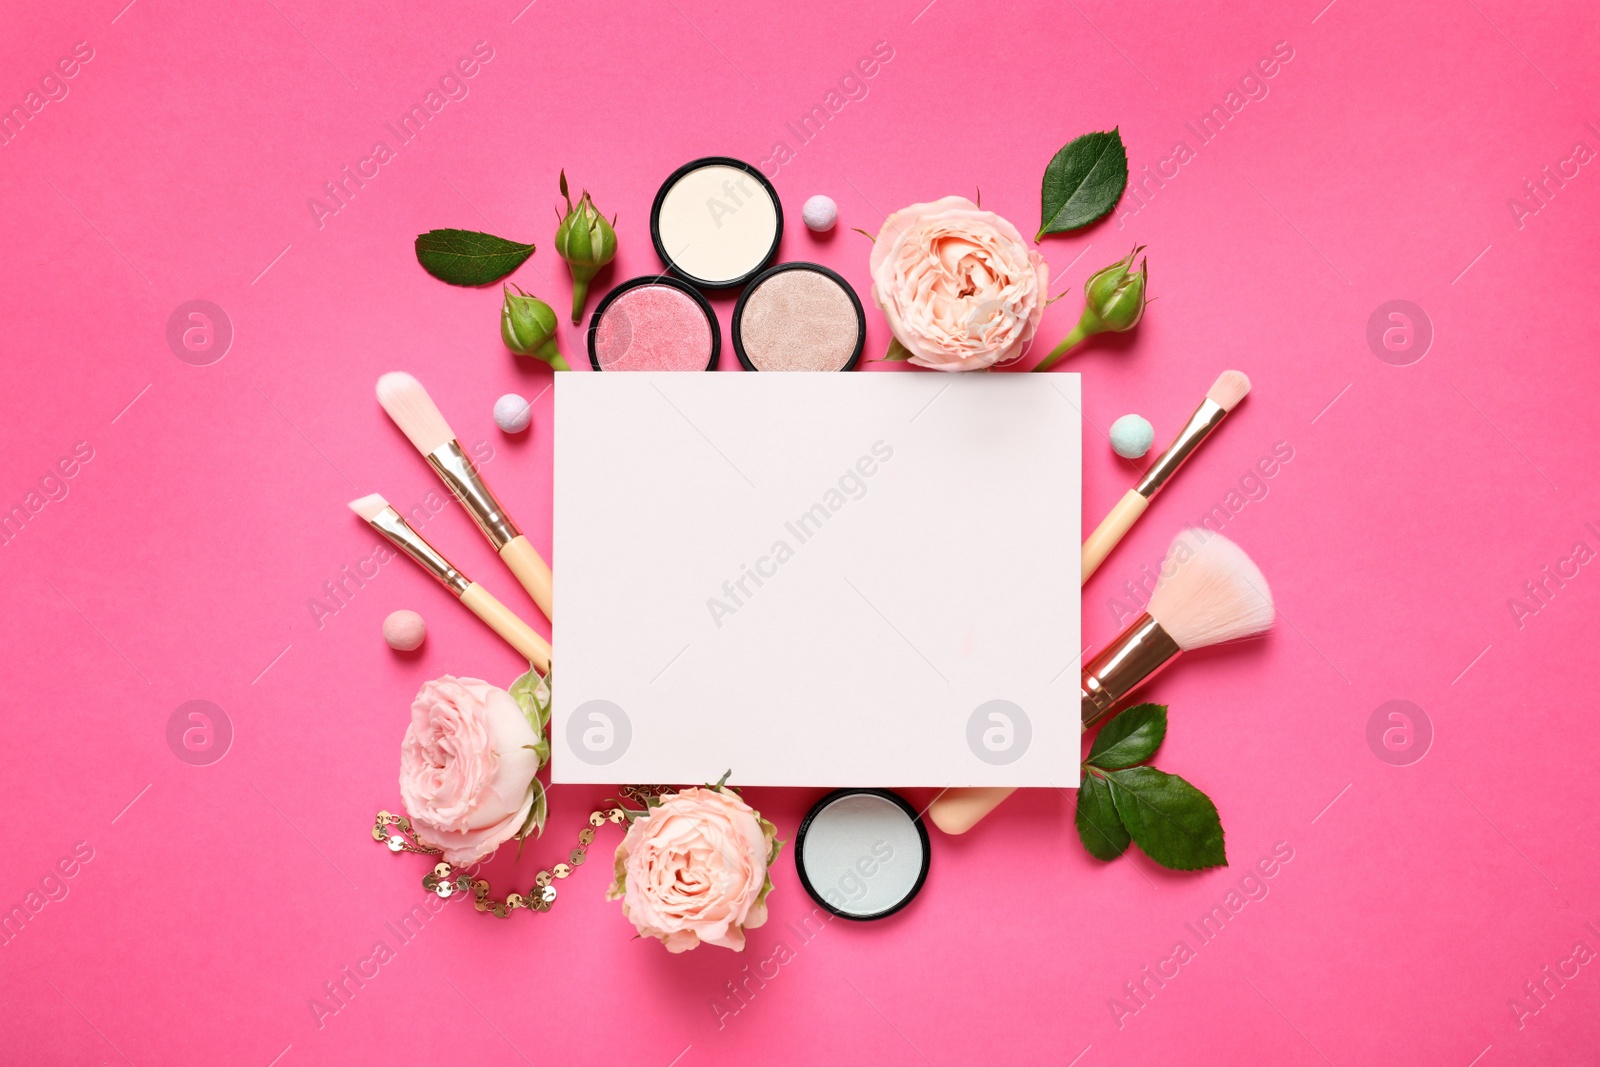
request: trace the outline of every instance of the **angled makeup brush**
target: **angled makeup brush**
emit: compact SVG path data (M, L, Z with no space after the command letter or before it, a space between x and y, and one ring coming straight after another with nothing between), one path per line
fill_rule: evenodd
M1182 652L1260 634L1271 628L1275 616L1270 591L1258 568L1239 547L1222 536L1191 528L1175 539L1161 568L1161 576L1146 611L1081 670L1081 718L1085 729L1101 721L1117 703L1166 667ZM1005 787L952 788L933 801L929 811L933 823L947 834L963 834L1014 791Z
M552 574L548 564L514 524L465 453L448 424L419 381L403 371L383 374L376 383L377 398L384 409L470 514L492 546L546 616L552 618Z
M1189 457L1206 439L1250 390L1249 378L1241 372L1227 369L1218 378L1179 435L1152 465L1136 487L1130 489L1084 543L1082 549L1082 581L1086 582L1105 558L1144 512L1149 503Z
M549 644L536 632L481 586L460 572L413 529L399 513L380 494L371 494L348 503L351 509L444 586L531 663L542 674L549 673L551 650Z

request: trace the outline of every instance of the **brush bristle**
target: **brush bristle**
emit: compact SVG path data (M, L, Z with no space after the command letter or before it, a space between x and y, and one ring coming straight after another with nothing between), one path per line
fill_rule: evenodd
M1222 536L1192 528L1179 535L1170 548L1147 612L1171 635L1180 648L1186 651L1259 634L1271 628L1275 615L1270 590L1259 569L1237 545Z
M377 398L396 425L405 433L419 453L427 455L456 437L444 418L419 381L410 374L402 372L390 372L381 376L376 385Z
M374 493L349 502L349 508L364 520L370 522L376 518L389 504L382 495Z
M1249 393L1251 387L1249 379L1244 373L1234 370L1224 370L1205 396L1229 412Z

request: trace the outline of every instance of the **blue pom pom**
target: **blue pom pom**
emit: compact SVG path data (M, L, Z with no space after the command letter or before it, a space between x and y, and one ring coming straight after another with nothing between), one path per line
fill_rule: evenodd
M1142 457L1148 452L1154 442L1154 432L1151 423L1140 415L1128 414L1117 419L1110 428L1110 441L1115 452L1124 458L1135 459Z

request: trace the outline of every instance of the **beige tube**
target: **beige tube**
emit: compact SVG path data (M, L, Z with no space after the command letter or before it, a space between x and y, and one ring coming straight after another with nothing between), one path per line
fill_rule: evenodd
M934 800L929 809L929 817L936 827L946 834L959 835L968 831L1015 791L1013 787L972 787L950 789Z
M499 555L543 613L546 618L553 621L552 606L553 582L551 569L524 534L520 534L499 548Z
M1094 657L1082 670L1080 688L1080 716L1083 729L1088 729L1104 718L1119 701L1164 669L1182 650L1154 618L1145 613L1127 627L1119 637ZM964 834L1007 798L1015 789L1008 787L949 788L929 806L929 817L936 827L948 834Z
M1082 545L1082 584L1086 582L1145 511L1151 500L1230 411L1208 395L1172 444L1153 463L1137 487L1130 489ZM1176 644L1146 615L1147 627L1132 627L1100 656L1100 660L1130 660L1116 676L1128 685L1112 695L1098 684L1102 681L1092 669L1084 670L1083 717L1085 729L1105 715L1117 699L1155 673L1178 652ZM1008 787L949 788L931 803L928 816L940 830L952 834L965 833L1016 790Z
M1086 583L1106 557L1148 507L1149 499L1136 489L1130 489L1082 545L1082 582Z
M548 674L550 667L551 647L543 638L478 583L472 582L460 595L461 602L526 658L540 674Z
M929 818L939 830L947 834L958 835L967 832L1015 791L1015 787L960 787L948 789L932 802L928 811ZM1130 489L1085 543L1082 550L1083 581L1086 582L1105 557L1143 512L1149 501L1135 489Z

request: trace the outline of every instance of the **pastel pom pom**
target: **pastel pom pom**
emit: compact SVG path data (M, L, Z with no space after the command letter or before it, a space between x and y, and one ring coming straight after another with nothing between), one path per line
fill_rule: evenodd
M802 217L806 227L815 232L824 232L833 228L837 221L838 211L835 201L824 195L817 195L809 198L805 203L802 210Z
M1130 459L1136 459L1144 456L1152 446L1154 438L1153 427L1149 421L1137 414L1127 414L1115 420L1110 429L1110 441L1114 451L1120 456Z
M411 651L421 646L426 636L426 629L423 617L415 611L407 610L397 610L388 615L382 624L382 632L385 640L390 647L398 651Z
M502 396L496 401L493 410L493 417L497 426L506 433L519 433L530 427L532 415L530 403L518 394L510 393Z

